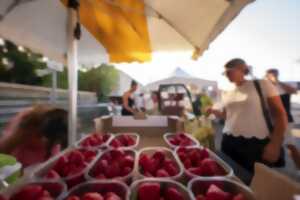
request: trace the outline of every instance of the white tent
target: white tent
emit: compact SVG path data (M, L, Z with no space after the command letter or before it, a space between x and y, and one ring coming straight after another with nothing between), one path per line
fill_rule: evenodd
M121 60L126 62L135 60L142 61L134 56L139 56L145 53L135 49L135 45L131 45L130 51L118 52L107 51L112 48L124 46L113 43L120 38L119 32L115 27L120 24L125 24L128 28L123 30L125 35L131 32L136 38L135 42L144 37L139 31L139 28L128 22L133 19L145 16L150 45L151 52L159 52L163 51L168 52L177 51L194 52L194 58L198 57L207 49L209 45L227 26L239 13L245 6L255 0L162 0L138 0L134 1L122 0L34 0L0 0L0 37L4 38L43 54L51 59L68 65L69 87L69 144L75 142L77 114L77 77L78 63L86 66L97 65L100 63L113 61L110 55L114 53L118 54L127 53L134 55L130 60ZM93 26L93 31L85 29L82 25L82 36L78 43L74 36L74 30L78 21L78 15L83 20L92 21L96 19L100 22L104 21L109 31L100 29L101 27ZM105 39L111 40L113 44L104 45L99 43L99 38L95 39L91 33L96 34L105 34ZM75 8L66 7L60 2L72 3ZM74 6L74 2L82 4L78 7ZM128 42L126 38L121 41ZM112 16L113 13L119 17ZM114 21L118 19L122 21Z
M189 87L193 87L194 86L198 87L199 91L205 90L209 88L211 88L215 90L217 90L218 86L216 81L212 81L198 78L190 75L180 68L176 68L172 74L167 78L150 83L143 87L143 90L150 91L154 91L158 90L159 86L159 85L168 84L183 84Z

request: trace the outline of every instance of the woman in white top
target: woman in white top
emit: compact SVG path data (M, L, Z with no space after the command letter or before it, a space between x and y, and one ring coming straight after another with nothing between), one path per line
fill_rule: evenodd
M234 90L227 92L222 96L222 100L224 107L223 111L219 110L209 109L208 112L225 119L225 125L223 131L222 145L221 148L223 152L229 156L235 161L253 173L254 163L257 162L263 162L271 165L279 161L281 148L287 123L286 114L275 87L270 82L260 79L259 84L263 94L263 98L272 116L274 127L271 133L269 131L264 117L260 100L257 90L254 85L254 81L246 80L245 77L249 72L248 67L244 60L237 58L229 61L225 66L225 71L224 73L227 77L235 86Z

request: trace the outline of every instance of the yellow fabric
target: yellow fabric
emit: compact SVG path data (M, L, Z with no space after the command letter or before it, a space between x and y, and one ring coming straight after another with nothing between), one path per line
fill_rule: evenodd
M109 54L110 62L129 62L136 61L143 62L151 60L151 48L147 24L147 20L145 14L145 7L142 0L115 0L110 3L106 0L85 0L80 2L80 21L86 28L106 49ZM66 6L67 0L62 0Z

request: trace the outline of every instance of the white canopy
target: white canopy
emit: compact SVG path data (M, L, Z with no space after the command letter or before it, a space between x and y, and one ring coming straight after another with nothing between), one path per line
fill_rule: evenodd
M217 88L217 82L198 78L190 75L180 68L177 68L171 75L171 76L165 79L164 79L150 83L143 87L143 90L148 91L156 91L158 90L160 85L169 84L183 84L187 86L197 86L200 92L201 91L210 87L212 87L215 91Z

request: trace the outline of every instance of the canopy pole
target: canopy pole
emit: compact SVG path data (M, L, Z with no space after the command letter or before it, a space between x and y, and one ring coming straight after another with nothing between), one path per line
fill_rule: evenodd
M73 8L68 8L68 34L67 32L68 42L67 62L68 68L68 83L69 87L68 93L69 97L68 101L68 116L69 114L68 123L68 142L69 146L75 143L76 139L77 131L77 102L78 84L77 79L78 81L78 45L77 40L74 36L74 28L76 27L77 19L76 10L72 9Z

